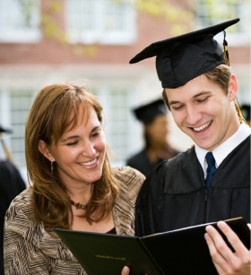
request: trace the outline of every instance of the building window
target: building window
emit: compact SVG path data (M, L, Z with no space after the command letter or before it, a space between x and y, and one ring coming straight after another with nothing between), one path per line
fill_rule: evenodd
M0 42L19 43L33 43L38 41L41 37L41 33L39 29L40 19L40 0L0 0Z
M196 0L196 4L195 8L197 29L203 28L223 22L231 19L240 18L240 22L232 26L227 29L227 34L226 39L230 45L235 46L245 46L249 44L250 38L250 33L246 31L249 24L249 18L250 4L248 0L242 0L244 1L236 0L219 1L213 0ZM223 34L221 33L215 36L216 40L221 44L223 40Z
M25 126L28 114L31 106L34 99L34 92L30 90L11 90L9 91L2 91L0 94L0 104L3 110L3 111L0 117L0 121L3 126L12 130L12 134L4 136L7 146L11 153L14 162L19 168L23 168L26 166L25 155L25 146L24 142Z
M129 1L123 0L66 0L66 26L68 38L71 43L80 43L91 44L95 43L108 44L129 44L134 42L136 38L136 13Z
M132 143L136 144L140 142L140 137L138 137L139 132L133 115L131 109L132 104L135 103L136 95L129 88L113 87L108 87L101 90L95 91L95 93L98 97L98 98L104 109L104 115L103 120L104 130L106 137L107 142L112 150L114 154L113 159L113 166L124 166L127 158L129 157L129 152L131 152Z
M133 149L141 147L141 132L131 109L134 104L134 107L138 100L137 94L129 87L111 86L107 85L100 88L95 91L95 95L97 95L100 102L104 109L103 114L103 124L107 142L114 153L112 166L124 166ZM0 123L3 127L12 129L12 134L4 134L3 138L12 155L13 161L22 172L25 178L26 172L25 149L24 134L25 136L25 126L28 114L35 97L36 92L32 90L6 89L8 90L0 90ZM0 148L0 159L6 158L2 148Z

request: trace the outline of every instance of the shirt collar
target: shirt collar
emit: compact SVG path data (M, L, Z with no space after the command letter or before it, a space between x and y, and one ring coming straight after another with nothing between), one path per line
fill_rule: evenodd
M215 159L215 165L217 169L219 166L226 157L242 142L251 134L251 128L245 124L242 123L236 132L229 138L224 142L214 149L212 152ZM205 159L205 156L208 151L199 147L195 144L195 149L196 155L201 165L204 172L204 176L206 175L207 163Z

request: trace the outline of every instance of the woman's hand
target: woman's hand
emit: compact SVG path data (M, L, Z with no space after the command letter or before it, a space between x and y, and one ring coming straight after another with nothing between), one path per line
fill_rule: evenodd
M121 274L122 275L129 275L130 271L129 267L125 266L122 271Z

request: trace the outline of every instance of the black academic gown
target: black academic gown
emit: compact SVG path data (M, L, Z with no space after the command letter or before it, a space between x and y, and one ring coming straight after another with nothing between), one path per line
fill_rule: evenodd
M216 171L208 190L205 184L203 170L197 158L194 148L180 154L172 159L165 161L158 165L145 181L138 197L136 204L136 235L141 236L175 229L193 225L227 219L242 216L248 222L250 222L250 135L226 157Z
M3 263L3 233L4 217L7 210L12 200L21 192L25 189L26 189L26 186L19 172L15 166L9 161L0 161L0 274L4 274Z

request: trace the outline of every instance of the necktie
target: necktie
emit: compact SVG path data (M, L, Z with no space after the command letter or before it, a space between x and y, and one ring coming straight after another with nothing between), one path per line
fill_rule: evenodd
M213 156L212 152L208 152L206 155L206 159L208 164L206 180L206 184L207 188L209 188L211 181L216 170L215 164L215 160Z

